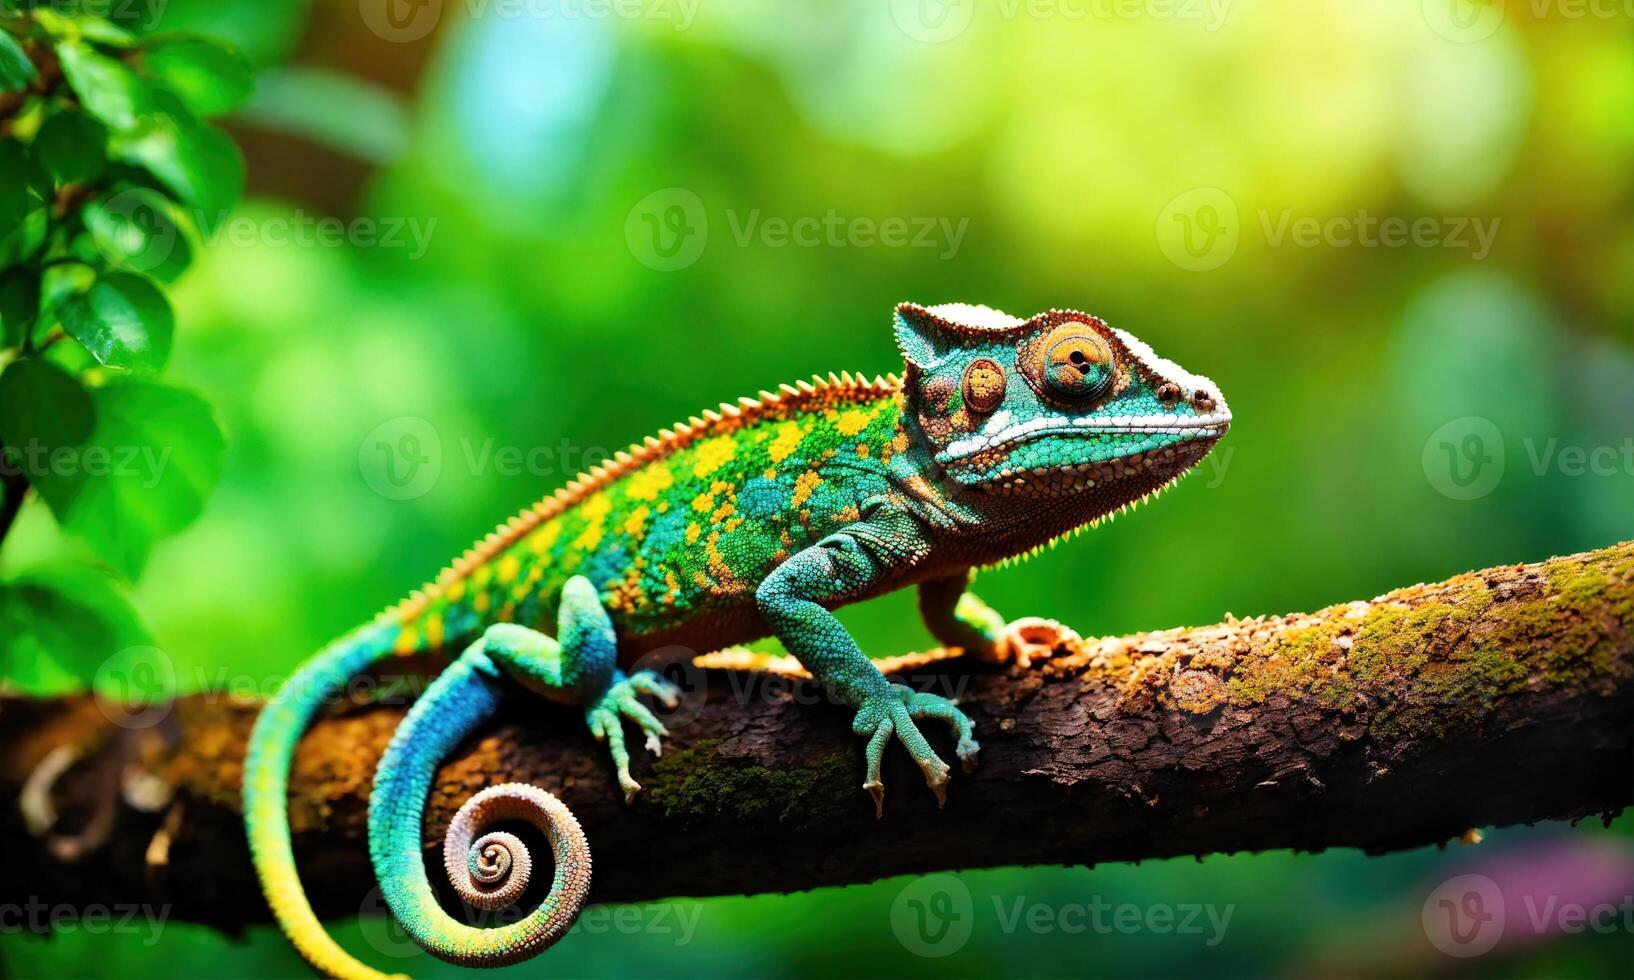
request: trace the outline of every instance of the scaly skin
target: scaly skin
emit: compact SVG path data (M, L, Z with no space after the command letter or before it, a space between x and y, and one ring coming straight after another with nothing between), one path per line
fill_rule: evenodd
M427 587L313 658L262 711L246 760L245 806L255 863L276 916L301 952L320 970L340 977L378 977L327 937L300 889L290 850L285 800L292 748L318 706L351 676L390 654L464 649L407 716L384 758L370 806L370 852L388 904L408 932L434 955L472 966L513 962L546 948L570 926L588 888L590 856L576 821L549 793L513 784L486 790L460 811L445 843L444 863L464 901L478 908L501 908L520 895L532 862L512 835L482 832L493 819L526 819L545 829L556 855L556 881L541 906L511 925L487 930L456 921L436 902L421 856L422 813L437 763L494 712L502 692L513 683L582 710L593 733L607 741L628 800L640 789L629 773L622 722L635 722L655 753L664 728L636 696L673 700L675 690L648 672L625 676L618 667L661 647L713 649L775 634L830 693L856 710L853 729L866 740L864 786L882 808L881 759L893 736L907 748L940 800L949 774L915 724L928 719L950 726L967 768L979 749L971 722L951 701L889 684L831 613L835 607L913 584L932 635L989 659L1018 658L1050 624L1034 620L1009 624L966 589L973 568L1007 561L1118 512L1162 489L1203 458L1231 421L1218 389L1087 314L1055 310L1023 321L983 307L901 305L894 324L907 367L904 379L833 377L725 406L634 447L498 528Z

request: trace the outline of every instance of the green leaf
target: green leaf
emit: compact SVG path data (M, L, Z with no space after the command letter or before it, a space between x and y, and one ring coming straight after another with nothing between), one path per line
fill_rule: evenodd
M0 29L0 92L20 92L37 77L36 69L18 40L7 31Z
M64 529L77 536L128 578L139 573L156 539L179 530L195 519L219 476L225 443L208 404L194 393L146 378L118 377L91 392L96 420L93 431L79 453L84 463L70 472L57 467L35 484Z
M32 144L33 154L45 171L60 185L89 182L101 174L106 162L107 134L103 126L85 113L65 110L53 114L42 124Z
M36 277L25 271L16 270L0 275L0 348L16 347L22 343L39 312L39 285Z
M142 276L126 272L115 272L100 277L85 292L69 296L58 307L57 312L65 331L81 343L104 365L141 371L156 371L162 367L170 350L174 327L172 310L162 292L151 282Z
M49 227L48 209L35 180L38 170L25 147L15 139L0 140L0 271L9 268L28 258L44 243Z
M244 163L237 147L225 133L195 118L175 96L161 90L152 93L158 110L135 131L117 142L114 151L121 159L141 165L185 203L197 209L199 226L206 234L222 219L237 201L244 185Z
M16 358L0 375L0 439L6 447L6 466L19 468L32 484L37 484L37 478L48 476L58 451L79 446L92 433L94 414L93 401L75 377L53 363L38 356Z
M37 696L57 695L84 689L94 678L105 683L115 695L135 694L156 695L143 700L164 700L169 690L137 691L134 687L164 688L164 670L119 671L150 659L157 652L145 647L151 640L118 584L104 573L82 564L64 562L35 568L0 586L0 631L8 640L0 649L0 676L26 693ZM120 680L128 681L126 692L118 691Z
M237 52L210 41L189 38L155 44L147 50L144 63L147 73L173 92L191 112L200 117L209 117L232 111L245 103L251 94L253 83L249 64Z
M111 263L132 271L147 274L166 282L172 282L191 262L191 245L174 218L169 200L159 192L145 187L126 187L107 197L90 201L83 213L83 220L101 254Z
M153 112L153 95L146 83L121 61L105 56L83 41L60 41L56 47L64 74L86 111L113 129L122 131L132 129L139 120Z

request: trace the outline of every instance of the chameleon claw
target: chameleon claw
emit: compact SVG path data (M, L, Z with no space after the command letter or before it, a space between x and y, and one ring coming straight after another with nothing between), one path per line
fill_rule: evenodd
M864 789L873 800L876 808L876 819L882 819L883 815L884 791L884 784L877 780L872 780L863 784Z
M919 760L920 767L925 776L927 786L931 789L937 800L939 809L945 807L947 798L946 793L950 768L937 757L933 755L927 759Z
M636 699L637 694L645 693L663 699L667 687L672 696L679 690L649 672L642 672L630 677L616 675L616 679L586 712L586 722L593 736L607 744L615 765L618 781L627 804L632 803L642 788L629 772L630 755L626 746L623 725L627 719L643 732L645 748L655 756L661 755L661 738L668 734L667 729L647 707Z

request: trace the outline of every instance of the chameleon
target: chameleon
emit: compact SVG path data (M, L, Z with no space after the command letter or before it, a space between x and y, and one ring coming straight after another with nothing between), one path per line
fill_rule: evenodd
M674 706L679 690L652 671L622 669L665 647L708 651L773 635L835 699L854 711L851 729L865 741L863 787L883 813L882 758L893 738L906 749L941 802L951 773L920 730L920 722L948 726L967 771L980 751L972 720L951 700L890 683L833 615L834 608L913 585L927 629L938 641L989 661L1016 660L1042 621L1007 621L968 589L974 570L1018 558L1123 511L1167 487L1202 459L1230 427L1231 415L1217 385L1158 356L1144 342L1088 313L1055 309L1024 320L981 305L902 303L892 325L905 365L900 376L829 375L706 411L614 456L499 526L421 589L315 654L272 697L257 717L244 763L243 804L255 868L279 925L315 969L344 979L384 976L347 953L325 932L301 888L291 849L286 790L296 743L318 709L355 675L393 656L433 653L453 658L406 713L378 768L367 817L370 855L385 901L406 932L433 955L458 964L489 967L523 960L549 947L570 928L588 892L592 862L584 833L565 805L539 787L510 783L485 788L460 807L444 840L444 868L463 902L478 909L509 908L532 880L533 857L499 822L526 821L545 833L555 868L548 894L533 910L488 929L445 912L430 883L422 851L424 809L438 764L497 711L502 697L517 687L580 711L591 733L607 745L627 803L638 794L623 726L632 724L656 754L667 731L643 697Z

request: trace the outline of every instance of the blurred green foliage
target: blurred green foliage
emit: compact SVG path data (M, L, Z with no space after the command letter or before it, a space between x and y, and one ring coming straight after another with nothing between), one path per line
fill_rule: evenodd
M4 455L0 540L8 535L30 488L48 506L62 530L82 542L98 566L59 559L54 574L24 573L0 584L0 620L9 636L0 663L6 685L42 692L88 680L111 653L145 637L118 581L100 575L105 568L127 583L138 575L155 541L192 523L219 473L224 442L209 407L192 391L155 380L170 356L174 330L173 310L159 282L173 283L193 258L190 240L206 233L238 201L244 165L230 138L200 118L231 110L249 97L249 64L216 41L175 35L140 35L121 26L113 4L5 4L0 13L0 308L0 448Z
M190 208L149 207L182 227L170 259L136 272L173 285L174 325L134 347L95 325L117 308L154 324L152 297L111 266L101 283L0 280L0 314L15 345L10 311L72 294L63 326L89 353L19 376L29 392L65 391L97 352L152 366L206 393L228 437L217 492L184 535L211 472L194 459L140 534L150 549L97 548L97 517L26 507L3 552L7 587L71 601L88 558L131 574L141 621L39 610L28 650L125 645L133 628L153 637L180 689L271 689L304 655L425 579L490 526L614 450L705 406L817 372L892 370L888 310L897 300L985 302L1023 315L1056 305L1092 310L1222 385L1238 423L1216 454L1162 501L979 585L994 606L1111 633L1324 605L1478 567L1597 547L1634 533L1634 233L1634 23L1516 4L1496 21L1447 21L1419 0L1333 6L1292 0L1207 5L974 4L968 23L916 20L912 3L642 4L643 16L569 14L570 6L439 4L435 33L410 37L380 28L374 4L169 0L140 37L215 36L259 68L253 98L228 123L255 140L296 133L301 149L258 174L252 153L248 200L229 213L202 207L234 196L208 182L228 150L197 117L229 110L248 91L217 49L179 41L129 60L116 39L63 41L98 94L11 137L56 181L122 182ZM1254 974L1609 976L1627 972L1630 936L1582 934L1457 962L1428 946L1419 917L1428 892L1446 876L1557 843L1630 859L1628 818L1615 825L1500 830L1477 850L1237 856L1084 869L1008 869L966 874L976 928L957 956L920 958L897 938L892 914L908 882L700 903L696 937L585 928L517 975L1230 976ZM0 955L14 975L302 975L300 960L270 928L239 941L174 923L150 946L141 935L7 942ZM996 909L1021 899L1055 908L1096 898L1141 906L1203 902L1236 910L1223 940L1154 933L1007 932ZM894 595L843 614L868 649L885 655L926 644L907 597ZM380 445L407 420L434 433L419 493L396 493ZM82 219L92 255L141 254L163 223L132 224L90 208ZM343 941L384 964L402 945L377 917L336 928ZM86 438L77 409L33 422L59 442ZM922 246L881 242L888 219L932 229ZM342 208L323 207L345 175L337 159L366 172ZM24 63L0 43L0 83L26 84ZM43 188L13 180L8 201L34 215ZM144 106L172 123L131 138ZM429 61L404 82L391 67L428 49ZM820 230L813 245L774 230L803 221ZM1388 245L1385 218L1427 231ZM422 957L396 961L420 975L453 971ZM38 682L63 687L88 673L64 667ZM218 219L212 237L186 226L201 211Z

